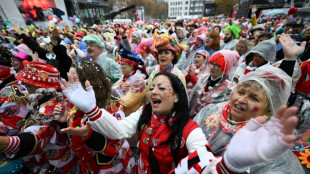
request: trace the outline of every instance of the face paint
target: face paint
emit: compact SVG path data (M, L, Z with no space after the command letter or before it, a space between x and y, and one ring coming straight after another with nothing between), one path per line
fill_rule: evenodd
M257 112L259 109L258 108L253 106L252 104L249 108L252 112Z
M172 110L174 106L174 98L176 97L173 91L173 89L169 80L168 77L162 75L155 78L150 88L150 94L149 96L153 111L158 114L161 115L165 115L169 114Z
M167 93L164 93L165 96L164 99L167 100L170 98L167 96Z

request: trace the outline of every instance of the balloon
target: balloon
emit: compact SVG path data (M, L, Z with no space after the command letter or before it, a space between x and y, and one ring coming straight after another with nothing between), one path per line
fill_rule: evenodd
M57 20L58 23L61 21L58 17Z
M75 22L75 18L71 18L71 21L74 22Z
M72 17L68 17L68 21L69 19L71 22Z
M57 19L55 18L53 18L53 22L56 23L57 23Z
M53 20L53 17L52 16L48 16L48 18L49 20Z
M29 19L29 23L33 23L34 20L33 19Z
M77 16L77 15L73 15L73 16L76 20Z
M78 18L76 18L75 21L76 23L80 23L80 19Z

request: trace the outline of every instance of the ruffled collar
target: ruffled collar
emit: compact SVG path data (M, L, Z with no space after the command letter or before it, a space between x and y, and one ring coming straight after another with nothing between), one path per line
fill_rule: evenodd
M165 122L168 116L166 115L163 116L159 115L154 112L153 111L152 117L156 120L162 123L166 123ZM173 121L175 117L175 112L174 112L168 121L168 123L171 127Z
M173 68L173 64L171 64L168 68L164 69L162 69L161 65L160 67L160 72L171 72Z
M129 75L130 76L123 76L122 82L126 82L125 81L136 73L136 70L132 71Z

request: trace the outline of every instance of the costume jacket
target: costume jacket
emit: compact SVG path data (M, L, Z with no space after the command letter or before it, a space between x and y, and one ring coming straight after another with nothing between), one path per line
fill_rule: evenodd
M171 153L169 144L165 144L168 138L171 131L167 126L165 122L165 116L158 116L154 113L151 119L151 123L147 124L145 128L140 131L140 135L141 135L139 143L139 148L141 152L140 155L140 160L138 164L138 173L151 173L150 163L148 158L150 154L150 148L155 158L158 160L158 165L160 173L167 173L175 166L174 161L178 162L180 160L188 155L187 147L186 147L185 143L187 140L188 136L194 129L199 128L197 124L190 119L184 128L182 136L180 150L175 160L173 153Z
M95 173L114 173L116 174L129 173L136 170L135 160L132 156L131 150L128 143L125 139L121 140L113 140L106 137L100 134L92 128L89 133L86 137L75 136L71 136L72 149L78 156L80 160L82 172L86 173L91 171ZM70 109L68 127L81 127L85 125L87 120L84 113L74 106ZM115 108L109 110L109 112L115 116L119 120L123 119L125 116L122 110L122 106L118 103Z

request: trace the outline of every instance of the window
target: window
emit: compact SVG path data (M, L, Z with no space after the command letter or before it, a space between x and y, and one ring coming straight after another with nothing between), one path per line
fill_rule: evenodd
M184 15L187 15L187 12L185 12Z
M188 1L186 1L185 3L187 6L188 2Z
M187 8L189 7L185 7L185 10L189 9Z

